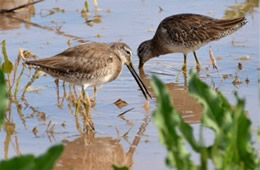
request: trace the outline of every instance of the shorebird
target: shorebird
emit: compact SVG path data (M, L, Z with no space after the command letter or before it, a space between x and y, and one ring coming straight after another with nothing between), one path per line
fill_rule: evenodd
M124 43L118 42L114 42L112 43L92 43L79 45L68 49L52 57L37 60L27 61L26 60L25 64L31 66L44 72L54 77L71 83L75 85L82 85L83 97L85 97L85 91L86 87L93 86L101 86L106 83L110 82L118 78L122 71L124 63L127 66L140 88L146 100L151 96L148 91L144 84L136 72L133 66L132 61L132 52L128 45ZM88 96L86 96L88 105L90 102Z
M212 41L218 40L236 31L240 28L247 23L245 17L227 20L217 19L206 16L195 14L180 14L176 15L170 16L162 20L157 29L155 34L153 38L145 41L140 44L137 51L140 62L139 63L139 68L142 68L145 62L155 57L159 57L161 55L171 53L184 53L184 63L183 70L186 70L187 60L187 53L193 52L196 62L198 68L200 68L200 64L197 56L195 51Z

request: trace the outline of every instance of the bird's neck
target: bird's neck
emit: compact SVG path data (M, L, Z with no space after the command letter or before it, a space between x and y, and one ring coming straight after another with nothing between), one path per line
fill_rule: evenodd
M156 37L152 37L154 38L149 41L151 41L150 46L151 51L152 55L158 57L158 56L170 53L170 52L165 46L164 47L162 43L159 43L162 41L157 38L159 37L154 36Z

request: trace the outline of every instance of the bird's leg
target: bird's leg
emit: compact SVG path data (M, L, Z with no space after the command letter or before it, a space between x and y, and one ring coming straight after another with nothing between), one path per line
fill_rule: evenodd
M103 85L98 85L100 86L94 86L94 94L91 98L91 102L92 100L95 104L96 101L97 91L103 87Z
M197 66L196 65L197 72L200 72L201 67L197 56L195 51L193 51L193 54L195 58Z
M86 109L86 114L82 115L84 116L84 120L86 127L84 127L88 130L94 130L95 128L94 129L94 124L92 120L90 110L91 106L91 102L87 93L85 92L86 86L84 86L83 84L82 89L83 100L85 100L88 102L86 103L83 101L85 109Z
M96 100L97 93L98 89L97 86L94 86L94 94L91 98L91 99L94 103Z
M182 68L183 73L184 72L187 72L187 56L188 55L184 54L184 64Z
M55 79L56 90L57 94L57 105L61 104L60 103L60 99L59 101L60 98L59 91L59 79Z
M85 91L86 88L83 84L82 88L83 102L85 104L86 104L88 110L86 111L90 112L91 102L89 98L87 93Z

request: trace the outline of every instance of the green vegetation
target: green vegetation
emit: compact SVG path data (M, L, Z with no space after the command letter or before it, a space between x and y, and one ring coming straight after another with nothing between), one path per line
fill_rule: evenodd
M116 170L128 170L130 168L126 167L119 167L115 165L112 165L113 169Z
M8 92L5 80L3 71L0 68L0 102L1 100L0 105L0 130L2 126L4 121L5 114L8 104Z
M63 145L57 145L53 147L52 147L44 154L38 157L34 157L33 155L26 155L12 158L12 159L0 161L0 169L3 170L49 170L53 169L54 166L56 161L60 156L63 150ZM2 51L5 61L2 66L3 70L0 67L0 129L1 129L4 123L5 117L5 113L7 109L9 99L8 98L8 90L5 79L4 72L9 74L12 72L13 66L13 65L8 59L5 46L5 41L3 41L2 44ZM10 82L10 78L8 81Z
M6 50L6 42L4 39L2 42L2 53L4 57L4 63L2 65L2 69L4 73L11 73L13 69L13 65L12 62L9 61L8 58Z
M227 100L220 92L216 92L206 84L199 80L193 71L189 76L189 89L190 95L194 96L202 105L204 109L203 116L201 120L199 140L197 141L194 135L193 129L189 124L185 123L180 115L173 106L170 99L168 91L160 80L154 76L152 83L154 89L157 96L158 105L157 109L154 113L154 121L158 128L161 142L168 150L168 154L166 162L169 167L175 167L180 170L205 170L209 169L208 162L211 160L216 169L227 170L237 170L256 169L260 167L260 160L254 148L253 149L251 123L246 114L244 109L245 101L239 98L237 94L235 94L238 103L234 107L229 104ZM208 128L215 132L214 144L207 146L203 143L206 136L203 136L203 129ZM191 158L191 153L186 148L189 144L193 151L200 155L200 165L196 165Z
M52 147L44 154L38 157L34 157L33 155L26 155L12 158L12 159L0 161L0 169L3 170L13 169L20 170L49 170L53 169L54 166L56 161L60 156L63 150L63 145L58 145L53 147ZM0 102L0 129L2 126L4 121L5 113L7 108L8 102L8 92L6 84L4 77L3 71L0 69Z
M26 155L18 157L13 158L8 160L4 160L0 162L0 169L3 170L47 170L52 170L54 166L56 161L60 156L63 150L63 145L57 145L53 147L52 147L44 154L38 157L34 157L33 155Z

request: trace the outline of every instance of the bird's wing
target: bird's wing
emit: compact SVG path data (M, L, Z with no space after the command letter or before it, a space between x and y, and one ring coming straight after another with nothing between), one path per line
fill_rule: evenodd
M168 41L173 40L180 40L180 43L184 42L195 41L205 42L208 41L216 40L225 36L233 32L239 28L243 25L243 21L245 21L245 18L240 18L229 20L222 20L200 15L192 14L184 14L180 15L176 15L165 18L160 24L158 28L158 29L162 29L164 31L158 31L157 30L158 34L163 34L165 35L157 35L161 37L163 36L168 37ZM235 28L237 29L232 29Z
M73 47L68 49L63 52L52 57L38 60L31 61L27 61L26 64L35 66L40 68L47 69L52 69L56 71L68 73L74 73L74 72L87 74L91 74L97 70L106 68L107 67L111 67L112 62L118 62L114 52L110 49L108 45L104 44L96 43L92 43L90 44L86 44Z

